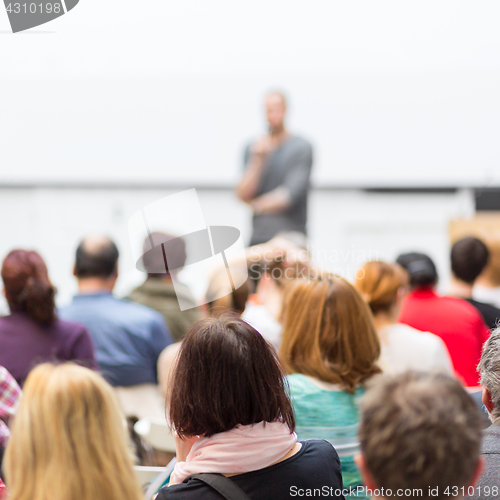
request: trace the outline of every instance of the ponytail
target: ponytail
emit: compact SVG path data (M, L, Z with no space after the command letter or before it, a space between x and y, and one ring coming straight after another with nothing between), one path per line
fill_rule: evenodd
M5 287L6 297L12 312L17 311L24 312L36 322L42 325L48 325L56 319L55 306L55 298L56 290L50 281L45 263L39 254L33 251L19 250L13 250L5 258L2 265L1 274Z
M50 283L38 278L29 277L27 281L24 290L18 300L21 299L21 304L26 313L36 322L43 325L47 325L53 322L55 318L55 289Z

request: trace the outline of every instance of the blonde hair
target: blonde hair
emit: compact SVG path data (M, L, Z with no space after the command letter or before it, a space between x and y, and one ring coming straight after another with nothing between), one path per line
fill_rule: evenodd
M100 375L86 368L68 363L55 366L47 363L39 365L29 375L24 386L24 395L13 425L12 433L5 455L5 471L10 493L8 500L141 500L143 496L133 470L131 454L127 445L126 430L112 389Z
M368 304L375 315L381 312L386 312L393 306L397 299L397 295L400 288L408 285L409 279L407 272L402 267L397 264L391 264L379 261L371 261L364 264L358 271L356 275L355 286L357 290Z
M368 378L381 371L376 364L380 354L380 344L369 308L352 285L342 278L334 276L325 276L318 280L292 280L285 290L282 317L283 333L279 354L284 370L288 373L299 373L311 376L323 381L339 385L344 390L351 393Z

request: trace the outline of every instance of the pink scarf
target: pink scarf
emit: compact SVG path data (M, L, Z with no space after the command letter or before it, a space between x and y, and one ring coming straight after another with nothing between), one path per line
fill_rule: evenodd
M208 438L202 438L193 445L187 457L185 462L177 462L173 471L171 483L180 483L191 474L208 473L237 474L262 469L271 465L278 461L294 447L297 437L295 433L290 433L290 429L286 424L279 422L266 423L262 422L256 424L244 426L240 425L229 431L216 434Z

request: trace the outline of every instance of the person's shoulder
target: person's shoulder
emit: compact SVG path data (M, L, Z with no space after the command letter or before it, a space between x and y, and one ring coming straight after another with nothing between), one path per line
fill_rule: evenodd
M393 327L397 328L397 334L403 336L405 341L407 340L416 344L420 344L431 347L441 346L442 340L436 335L430 332L426 331L421 331L410 326L402 323L398 323Z
M77 321L73 321L57 317L51 327L56 332L64 335L68 335L76 337L83 335L88 335L87 327L81 323Z
M133 301L128 297L123 297L121 298L112 296L112 298L116 307L130 314L134 315L138 317L142 317L146 318L154 316L155 310L149 307L138 302Z
M461 315L462 317L470 319L472 321L479 321L480 323L484 323L482 317L478 310L470 303L466 300L457 297L445 296L439 296L440 302L456 315Z
M326 473L325 463L329 465L327 467L333 470L337 469L339 476L341 468L339 455L331 443L323 439L312 439L304 441L299 441L302 446L298 453L282 463L286 465L286 462L290 462L290 465L296 468L298 467L302 469L308 470L312 469L317 471L322 470Z
M330 457L338 457L338 454L333 445L329 442L323 439L310 439L312 440L303 441L302 445L305 456L306 454L313 455L313 454L318 455Z
M484 430L482 446L481 452L484 454L500 454L500 425L492 425Z
M169 486L165 486L159 490L157 500L169 500L167 499L177 500L202 498L205 500L219 500L220 496L210 487L198 479L191 479L186 482Z
M297 373L292 373L294 374L287 375L286 380L291 389L297 389L295 390L304 389L310 389L315 387L309 379L305 375Z
M310 395L324 392L321 388L306 376L298 373L294 373L289 375L286 377L292 398L295 400L302 398L306 398L307 399Z
M293 135L290 139L290 146L297 150L311 152L313 148L311 142L305 138L301 136L297 135Z

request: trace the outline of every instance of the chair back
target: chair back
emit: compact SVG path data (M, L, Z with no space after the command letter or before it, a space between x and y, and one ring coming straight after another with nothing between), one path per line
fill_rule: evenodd
M176 451L174 435L164 418L151 417L147 417L137 421L134 425L134 431L145 441L152 447L159 450L172 453Z
M134 470L139 481L140 486L145 493L145 500L152 500L162 486L163 487L167 482L175 466L176 460L175 458L165 467L135 466Z

